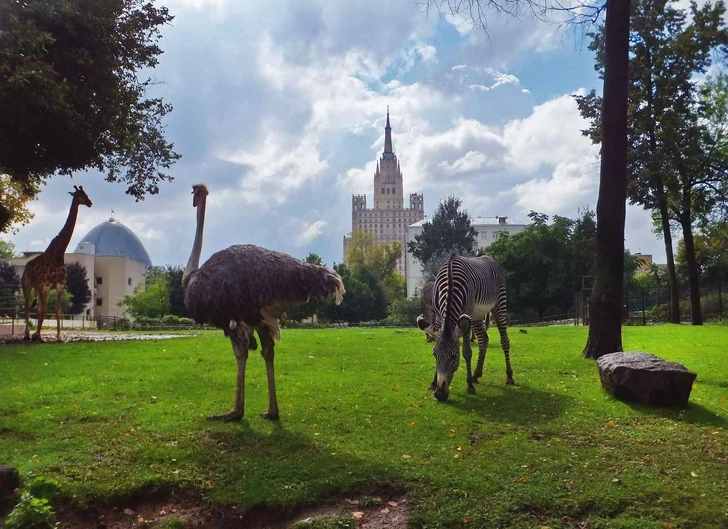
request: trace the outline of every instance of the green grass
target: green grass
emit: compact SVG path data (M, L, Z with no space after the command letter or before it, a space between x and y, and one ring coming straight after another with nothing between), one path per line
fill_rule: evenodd
M611 398L600 387L595 363L579 357L587 336L584 328L530 328L527 335L511 329L513 370L517 387L506 387L503 357L494 335L476 396L466 394L462 368L455 376L448 404L438 403L427 389L433 370L431 348L420 331L386 329L286 330L276 358L280 422L266 422L257 416L268 405L263 359L252 353L248 363L246 417L240 424L210 423L203 417L228 411L233 400L235 365L231 347L220 333L207 332L198 337L173 340L4 346L0 351L0 462L58 480L67 500L79 504L126 499L155 490L190 489L201 491L215 504L238 506L242 511L259 506L291 506L315 502L374 484L393 485L408 490L412 524L421 527L541 527L588 521L588 528L711 528L728 526L728 360L728 326L665 326L624 328L624 349L649 351L686 365L699 374L686 411L634 407Z

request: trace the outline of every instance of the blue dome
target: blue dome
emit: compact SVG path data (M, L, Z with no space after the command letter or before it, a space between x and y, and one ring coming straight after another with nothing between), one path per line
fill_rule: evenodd
M81 240L75 251L79 253L82 243L91 243L95 245L95 256L124 256L148 266L152 266L151 260L147 252L139 238L129 228L112 218L108 221L98 225L88 232Z

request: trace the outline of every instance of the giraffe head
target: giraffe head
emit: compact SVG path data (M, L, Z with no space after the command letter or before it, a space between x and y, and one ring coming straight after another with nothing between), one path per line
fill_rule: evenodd
M69 192L69 193L79 205L84 205L87 207L92 207L92 202L87 195L82 186L78 186L74 185L74 192Z
M193 207L197 207L201 202L201 200L209 194L207 187L203 184L197 184L192 186L193 190L192 195L193 193Z

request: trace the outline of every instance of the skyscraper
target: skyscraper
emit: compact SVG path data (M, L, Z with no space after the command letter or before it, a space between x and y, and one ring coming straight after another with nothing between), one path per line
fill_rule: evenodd
M423 194L411 193L409 197L409 208L404 208L403 177L398 159L393 150L389 108L387 108L387 117L385 129L385 141L384 150L378 162L374 177L374 209L367 209L367 199L365 194L352 196L352 233L356 230L362 230L373 234L374 241L382 243L401 242L403 246L402 256L396 265L399 274L406 275L405 245L405 227L424 218ZM344 237L344 258L346 263L346 250L351 237Z

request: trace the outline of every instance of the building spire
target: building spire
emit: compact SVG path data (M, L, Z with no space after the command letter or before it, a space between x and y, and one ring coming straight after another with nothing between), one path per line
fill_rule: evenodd
M385 129L385 142L384 153L393 153L390 122L389 113L389 106L387 106L387 117Z

